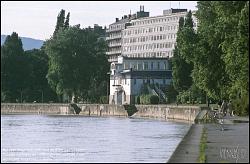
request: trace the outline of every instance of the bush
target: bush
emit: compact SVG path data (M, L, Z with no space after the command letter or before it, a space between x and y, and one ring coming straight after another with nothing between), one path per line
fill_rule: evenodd
M145 95L141 95L140 98L140 103L143 104L158 104L159 102L159 97L155 95L149 94Z
M150 104L159 104L159 97L155 95L151 95L153 96L150 96Z
M99 100L100 103L103 104L108 104L108 97L106 96L101 96Z
M145 95L144 94L140 96L140 103L143 104L150 104L150 97L152 95L148 95L150 94Z
M140 104L140 96L135 96L135 102L136 104Z
M236 115L243 116L249 115L249 96L248 94L244 94L243 96L239 98L239 97L237 98L232 101L233 109L234 110Z
M177 96L178 92L174 89L172 82L170 85L168 85L166 89L167 91L166 96L167 96L166 100L167 98L167 103L172 103L176 101L177 101Z

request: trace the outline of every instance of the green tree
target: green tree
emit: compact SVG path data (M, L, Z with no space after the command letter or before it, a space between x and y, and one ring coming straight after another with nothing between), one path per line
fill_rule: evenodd
M66 27L65 22L64 24L65 16L65 10L63 9L62 8L59 14L58 13L57 21L54 33L53 34L54 37L58 32L60 29L61 28L65 27L63 26L65 25ZM68 21L69 23L69 18ZM68 15L69 17L69 14Z
M40 49L36 49L25 51L25 54L29 69L28 76L28 84L26 87L27 93L25 99L29 102L38 101L36 102L41 102L56 101L56 96L55 92L52 91L48 84L46 77L48 70L48 58L47 53L46 55L43 47Z
M193 55L194 68L192 74L193 80L196 86L207 93L208 96L217 99L221 99L222 97L226 97L225 90L227 90L228 80L228 76L225 71L225 64L222 58L222 50L220 45L223 39L223 36L221 26L218 26L217 23L218 17L213 6L213 2L209 1L204 2L200 1L197 3L198 9L196 15L199 21L199 25L198 27L196 48L194 50L195 55Z
M194 63L194 69L192 75L195 85L206 92L211 97L215 99L235 99L234 107L241 113L239 114L248 113L249 107L249 92L248 94L249 86L249 62L248 58L249 42L249 1L199 1L197 4L198 10L196 14L199 21L197 41L194 55L192 56Z
M228 3L222 2L218 2L214 3L214 7L219 18L217 24L224 25L220 28L222 28L224 36L223 40L221 44L222 49L223 53L222 55L222 59L225 63L225 70L229 77L229 83L226 92L228 99L239 99L238 101L241 107L236 107L241 110L242 114L244 113L248 113L249 95L248 91L249 89L249 61L248 57L249 49L249 1L233 1Z
M69 23L70 13L69 11L66 17L65 23L64 24L64 28L69 28Z
M180 49L184 49L182 48L185 47L186 42L183 37L183 30L186 28L188 28L187 23L185 23L184 18L181 17L179 21L179 29L177 33L177 44L175 47L174 51L174 55L172 59L172 67L173 73L172 71L173 77L173 84L174 88L178 91L186 90L190 87L192 83L191 73L193 66L192 68L192 63L187 63L185 57L189 55L190 53L185 51L181 52L180 53ZM186 54L181 54L183 53L188 53Z
M98 35L92 31L85 29L80 29L78 25L67 29L61 30L57 33L56 37L48 41L46 45L45 50L49 57L49 68L47 76L48 81L50 85L56 93L60 95L65 93L71 96L81 97L86 99L91 85L99 84L100 80L104 76L100 69L105 70L102 63L106 60L105 55L105 46L103 41L98 39Z
M25 87L27 84L27 75L28 69L27 64L25 60L24 51L23 49L21 40L16 32L14 32L10 35L8 35L4 43L1 47L1 97L2 101L9 102L16 102L16 98L20 100L21 95L24 91Z

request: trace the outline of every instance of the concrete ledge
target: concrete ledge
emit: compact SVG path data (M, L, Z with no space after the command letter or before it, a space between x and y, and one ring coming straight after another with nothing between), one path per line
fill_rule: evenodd
M194 122L201 109L199 106L183 106L165 105L136 105L138 112L137 112L131 117L138 118L149 118L162 119L169 120L167 119L174 120L183 120L187 121Z
M19 104L21 103L1 103L1 114L35 114L56 115L75 115L75 112L73 108L68 104L48 104L42 103L44 104L34 103L25 103ZM123 108L125 107L117 105L101 104L77 104L77 106L81 108L79 115L92 116L119 116L126 117L128 116L127 111Z
M135 105L138 111L131 117L138 118L151 118L163 120L180 120L194 122L194 121L201 110L199 106L188 106L154 105ZM76 113L74 109L70 104L51 104L27 103L1 103L1 114L35 114L58 115L75 115ZM76 104L81 110L79 115L90 116L111 116L128 117L128 114L123 105L99 104Z

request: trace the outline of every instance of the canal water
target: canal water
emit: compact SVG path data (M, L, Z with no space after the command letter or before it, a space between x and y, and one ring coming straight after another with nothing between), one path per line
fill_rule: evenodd
M1 162L145 162L160 162L164 163L168 160L175 149L190 127L190 124L155 120L145 119L138 119L111 117L95 117L73 116L54 116L32 115L1 115Z

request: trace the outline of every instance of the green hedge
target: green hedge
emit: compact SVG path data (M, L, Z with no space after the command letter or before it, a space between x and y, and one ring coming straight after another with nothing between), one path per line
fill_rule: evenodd
M140 104L140 96L135 96L135 104Z
M140 98L140 104L145 104L143 105L150 104L158 104L159 102L159 97L155 95L149 94L145 95L141 95Z
M108 104L108 97L106 96L101 96L99 100L99 103L104 104Z
M155 95L151 95L153 96L150 96L150 103L153 104L159 104L159 97Z

